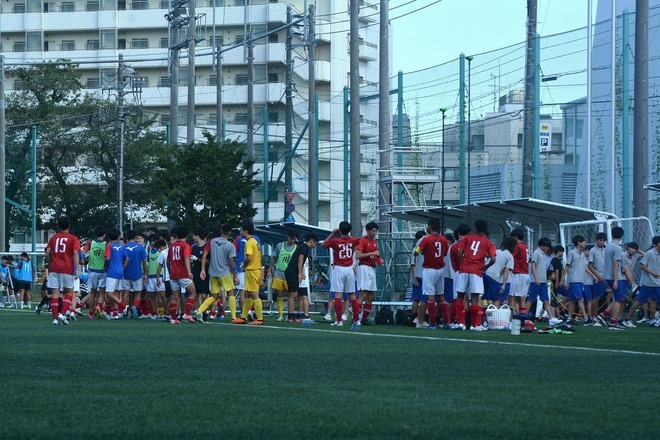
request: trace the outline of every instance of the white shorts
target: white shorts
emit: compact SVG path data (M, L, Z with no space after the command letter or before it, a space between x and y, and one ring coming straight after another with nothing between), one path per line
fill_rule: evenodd
M528 274L512 274L511 281L511 286L510 295L517 297L525 297L528 295L529 287L530 282Z
M53 289L58 292L64 289L73 289L74 285L74 276L69 274L55 273L51 272L48 277L47 284L48 289Z
M98 290L106 287L106 276L105 272L89 272L88 284L89 290Z
M106 277L106 292L113 292L117 291L121 292L123 289L123 279L119 279L108 277Z
M341 266L334 266L331 276L331 291L337 294L346 293L355 293L355 274L352 266L347 267Z
M190 286L193 282L194 281L188 278L183 278L181 279L171 279L170 281L171 289L174 291L182 292L186 290L188 286Z
M149 278L146 286L147 292L152 293L157 292L161 292L165 291L165 285L163 280L161 278L159 286L156 282L156 278L155 277L153 278Z
M236 285L236 289L239 290L244 290L245 288L245 272L237 272L238 284Z
M358 271L357 275L358 289L361 291L375 292L377 290L376 281L376 276L375 267L364 265L358 265Z
M124 290L127 290L131 292L140 292L143 290L144 284L142 280L142 278L141 278L137 280L124 280Z
M483 277L475 274L465 273L457 273L454 278L455 290L457 292L461 292L465 293L483 295L484 292Z
M442 295L444 294L444 268L442 269L424 268L422 275L422 293L427 296Z

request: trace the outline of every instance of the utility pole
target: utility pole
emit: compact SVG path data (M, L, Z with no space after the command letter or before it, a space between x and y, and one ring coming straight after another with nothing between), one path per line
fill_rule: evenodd
M216 136L219 142L224 142L223 117L222 90L223 77L222 70L222 57L219 43L215 40L216 48L216 122Z
M350 37L349 41L350 53L350 169L350 221L354 235L360 235L362 231L361 218L361 187L360 170L361 166L360 155L360 120L359 71L360 67L359 62L359 0L350 0Z
M316 122L317 115L316 100L315 55L315 5L311 4L308 11L309 31L308 51L309 57L308 63L309 81L309 95L308 99L309 119L308 138L309 142L308 153L309 167L308 178L308 223L314 226L318 226L318 167L318 136Z
M247 157L251 159L254 155L254 93L253 89L254 85L254 56L253 52L254 44L252 40L252 31L248 35L248 46L247 50L248 74L247 97L247 109L248 113L247 118ZM252 206L253 204L253 196L251 192L247 198L247 205ZM248 174L252 176L253 170L253 166L248 167Z
M6 246L6 173L5 167L6 149L6 137L5 133L6 127L6 122L5 79L4 56L0 54L0 252L6 252Z
M633 217L649 215L649 198L643 187L648 183L649 166L648 159L648 36L649 4L648 0L636 0L635 25L634 88L634 109L633 152L634 175L632 201L633 199Z
M123 223L123 207L124 203L123 198L123 185L124 163L124 143L125 121L124 94L125 81L124 76L124 72L125 66L123 60L123 54L119 54L117 89L117 108L119 127L119 153L118 176L118 228L120 232L120 236L124 238Z
M385 214L391 210L391 182L390 119L389 80L389 9L387 0L380 0L380 35L379 58L379 147L380 152L379 159L380 208L379 217L379 233L384 237L390 237L391 229L391 219Z
M290 157L292 153L293 121L293 80L292 76L293 64L292 56L293 44L293 31L291 27L292 12L290 4L287 7L287 22L289 25L287 29L286 46L285 105L285 156L286 160L285 171L285 191L293 191L292 184L292 169ZM286 220L288 214L285 209L282 217ZM287 205L286 195L284 195L284 206ZM310 204L312 203L310 198Z
M535 131L534 124L535 88L534 86L535 68L536 63L535 56L535 47L537 20L537 0L527 0L527 29L526 52L525 85L524 116L523 152L522 169L523 178L522 185L522 198L533 198L533 181L535 176L533 172L534 160L534 135Z
M194 124L195 118L195 86L196 68L195 57L196 35L196 11L195 13L196 0L189 0L189 17L190 17L188 29L188 85L187 108L187 144L189 145L193 143L195 138L194 133L195 128Z

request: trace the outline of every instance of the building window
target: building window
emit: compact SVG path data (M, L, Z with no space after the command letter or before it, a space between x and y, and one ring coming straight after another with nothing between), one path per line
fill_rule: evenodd
M170 4L169 0L161 0L160 3L160 9L169 9L170 5Z
M134 10L145 10L149 8L149 4L148 0L133 0L131 7Z
M94 167L99 166L99 163L98 156L93 154L89 154L91 155L86 155L85 160L85 165L89 167Z
M211 36L208 40L208 44L210 48L211 47L222 46L224 43L224 37L222 36L214 36L216 37Z
M149 42L147 38L133 38L131 42L131 47L134 49L148 49L149 47Z
M28 13L35 12L42 12L42 0L28 0L26 1L27 5L27 9L26 7Z
M14 42L13 45L13 51L16 52L25 52L26 50L26 44L23 40L23 42Z
M75 41L73 40L62 40L61 46L61 50L64 51L75 51Z
M170 87L171 85L171 78L168 76L164 76L160 77L158 84L159 87Z
M14 90L25 90L25 85L23 81L19 80L15 80L14 83Z
M245 36L243 35L237 35L235 38L235 44L243 44L245 40Z
M209 80L209 86L217 86L217 75L210 75Z
M169 48L169 41L168 37L161 37L159 46L163 49L165 48Z
M268 82L271 83L277 83L279 80L279 75L276 73L269 73L268 76Z
M89 89L99 89L100 87L100 78L96 77L97 78L87 78L86 83L86 88Z
M86 11L99 11L100 9L100 5L98 0L88 0L86 4Z
M458 181L460 177L460 172L459 168L455 167L457 168L445 168L445 181Z
M99 50L100 44L99 45L99 40L87 40L86 45L86 50Z
M117 6L117 9L122 0L119 0L119 1L115 7L115 0L100 0L100 4L101 10L114 10Z
M101 69L100 73L101 81L101 85L107 87L113 87L115 84L116 74L116 70L112 69Z
M279 37L277 33L273 34L269 34L268 38L268 42L271 43L277 43L279 39Z
M26 32L27 47L27 51L42 51L42 36L41 32Z
M117 45L116 30L100 30L100 49L116 49Z
M61 11L64 12L75 12L75 3L73 2L62 2L61 7Z
M248 74L237 74L235 78L236 78L236 85L247 85L248 83Z
M12 6L12 12L15 13L24 13L26 12L26 8L25 3L14 3Z
M235 124L243 125L247 124L248 120L248 114L246 113L236 113L235 118L234 120Z
M117 41L117 48L120 50L125 50L127 46L126 43L126 39L124 38L119 38Z
M170 115L168 114L161 114L160 117L160 125L163 126L168 126L170 123Z

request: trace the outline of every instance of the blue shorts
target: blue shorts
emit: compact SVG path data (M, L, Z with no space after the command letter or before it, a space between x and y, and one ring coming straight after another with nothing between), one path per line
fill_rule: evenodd
M585 301L591 301L594 297L593 293L594 285L592 284L583 284L583 296Z
M420 278L416 277L416 278L418 285L412 284L412 291L411 300L414 301L421 301L423 296L422 287L422 278Z
M656 300L660 299L660 286L646 286L642 285L639 289L638 294L636 299L639 303L644 304L652 300Z
M608 286L612 289L614 300L619 302L624 301L628 285L627 280L623 280L619 279L618 282L618 289L616 290L613 288L614 280L606 280Z
M556 294L561 295L564 297L568 297L569 294L568 291L565 286L560 286L562 287L556 287L555 292Z
M549 301L548 287L547 283L543 282L537 285L533 281L530 285L529 290L528 301L532 302L536 302L539 296L542 302Z
M600 281L602 282L597 282L593 284L592 292L593 296L594 299L602 297L605 293L606 291L607 283L604 281Z
M569 295L569 300L572 302L576 302L583 299L583 283L573 282L569 283L569 287L568 291Z
M502 288L502 284L485 273L483 276L484 290L484 294L483 298L490 301L496 301L500 300L500 294L499 290Z
M349 298L348 294L344 292L342 295L342 299L345 301L347 301ZM335 297L335 292L330 292L329 295L329 299L334 299ZM357 293L356 296L357 298Z
M445 301L449 303L451 303L455 301L453 283L453 279L445 276L444 281L444 292Z

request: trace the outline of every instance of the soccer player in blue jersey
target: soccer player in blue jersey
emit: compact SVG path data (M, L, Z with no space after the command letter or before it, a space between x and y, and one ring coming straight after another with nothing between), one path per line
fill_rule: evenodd
M126 260L125 261L123 271L124 287L133 297L133 304L131 308L132 312L132 318L137 319L139 315L138 307L140 307L140 301L144 284L147 280L147 256L145 248L136 241L137 232L130 230L127 235L128 242L123 247Z
M106 290L105 295L107 304L110 300L119 306L119 308L122 312L122 316L128 312L129 307L117 296L116 292L120 295L122 290L124 267L128 262L125 249L120 240L120 231L113 229L108 231L107 236L110 241L107 246L105 252L105 257L107 261L106 280ZM118 319L118 313L116 307L112 308L112 316L108 315L109 319Z

